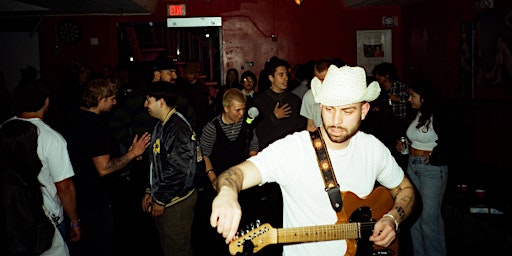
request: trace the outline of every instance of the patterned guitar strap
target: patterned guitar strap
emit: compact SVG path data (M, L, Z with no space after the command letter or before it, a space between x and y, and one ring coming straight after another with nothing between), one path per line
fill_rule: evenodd
M329 156L327 150L327 148L323 139L320 132L320 128L316 130L311 132L310 133L311 140L317 156L317 160L323 179L324 179L325 189L329 196L331 204L334 210L338 213L341 211L343 204L340 191L340 187L336 179Z

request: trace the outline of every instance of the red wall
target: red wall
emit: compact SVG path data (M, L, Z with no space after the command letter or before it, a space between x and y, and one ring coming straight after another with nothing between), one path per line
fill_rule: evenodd
M257 73L262 69L265 61L275 55L288 60L292 65L326 57L338 57L351 65L356 65L356 31L362 29L382 29L382 15L398 16L400 26L392 28L393 46L393 62L402 73L402 20L400 7L389 7L350 9L343 6L342 1L323 0L305 1L300 7L292 1L255 0L249 1L213 0L210 1L183 1L186 5L187 17L221 16L223 21L222 32L222 40L224 68L234 67L239 69L246 61L253 61L255 65L251 69ZM160 1L157 9L152 16L85 16L63 17L47 17L41 25L41 54L42 64L41 72L47 80L57 84L62 80L64 70L71 60L80 60L91 64L93 70L97 70L105 64L117 65L117 41L116 22L141 22L145 21L166 22L166 5L171 2ZM82 26L83 33L80 41L75 44L63 44L58 42L55 35L55 24L66 19L73 20ZM98 38L99 45L90 45L90 38ZM272 41L272 35L277 35L277 41ZM182 3L173 0L173 4Z
M45 18L40 28L41 76L46 80L54 87L60 86L71 61L83 61L91 65L92 70L97 71L104 65L117 65L118 60L117 33L116 22L135 22L142 20L149 19L149 16L129 16L125 17L113 16L71 16L69 17L49 17ZM79 41L70 44L59 41L56 34L55 29L56 25L64 20L69 20L79 24L82 30L82 34ZM91 45L91 38L98 38L98 45Z
M442 87L444 96L454 98L459 96L458 78L460 25L464 22L471 22L476 11L473 1L460 0L448 1L422 1L402 6L351 8L344 7L343 1L323 0L306 0L300 7L291 0L249 0L243 1L221 0L190 0L188 1L159 1L157 8L153 15L139 16L96 16L46 17L40 27L41 45L41 74L55 85L61 81L66 66L72 60L82 60L91 64L96 71L104 64L117 65L118 51L116 23L158 22L165 22L167 17L166 4L186 4L187 17L216 16L222 17L222 48L224 71L231 67L239 68L248 61L254 61L254 67L246 68L258 74L267 59L275 55L288 60L292 65L326 57L339 57L350 65L356 65L356 30L383 29L382 16L386 15L398 17L398 26L392 28L393 55L392 60L404 81L419 73L429 74L434 83ZM82 39L74 45L60 44L55 35L55 25L65 19L74 20L82 26L83 32ZM512 93L502 88L475 88L475 98L491 99L496 97L502 99L512 98ZM100 45L90 45L90 38L98 38ZM495 0L495 6L503 6L507 0ZM272 35L277 35L277 40L272 40Z
M293 0L249 0L243 1L221 0L200 0L178 1L160 1L156 12L150 16L98 16L46 17L40 26L41 52L41 76L55 86L62 81L66 67L71 60L82 60L91 64L96 71L104 64L117 65L117 46L116 23L130 22L134 23L147 21L166 22L166 3L180 4L185 2L188 17L212 16L221 16L223 21L222 32L222 39L224 70L229 67L238 68L247 61L254 61L253 71L259 72L266 60L274 55L287 59L291 65L325 57L339 57L352 66L356 63L356 31L366 29L382 29L381 21L383 15L398 16L398 26L392 28L393 54L392 58L402 78L406 80L418 74L424 74L437 85L442 87L443 96L450 98L451 110L455 107L461 107L461 120L457 127L463 127L463 141L468 144L469 150L474 149L470 155L482 157L486 150L488 155L503 156L509 155L510 136L508 132L511 125L506 117L509 113L496 112L508 108L512 95L510 88L483 87L475 88L474 100L502 100L498 107L491 105L475 105L481 107L478 117L493 117L493 119L483 119L475 118L473 106L474 101L469 101L470 105L461 105L459 87L459 71L460 25L465 22L472 22L477 11L474 7L475 1L459 0L448 1L442 0L419 1L399 7L389 7L345 8L340 0L305 0L302 6L297 6ZM56 39L55 24L65 19L71 19L81 24L83 31L82 39L75 45L60 44ZM510 8L510 0L494 0L496 8ZM89 41L92 36L99 39L99 45L93 47ZM494 116L502 117L505 124L498 122ZM490 140L486 134L492 134L498 138ZM499 165L510 165L502 162L507 158L503 157L501 163L493 163ZM478 162L491 162L495 159L485 159ZM272 40L272 34L277 35L277 41ZM499 149L494 151L487 149ZM497 151L501 154L493 154Z

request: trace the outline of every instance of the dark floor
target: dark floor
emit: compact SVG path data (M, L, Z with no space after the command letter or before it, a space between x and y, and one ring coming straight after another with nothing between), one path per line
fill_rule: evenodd
M445 224L448 252L449 255L510 255L512 248L512 236L510 232L512 225L510 218L510 198L506 195L501 195L506 200L486 200L484 209L496 209L503 214L477 213L470 213L470 207L474 207L482 203L475 199L474 192L465 192L462 197L456 187L448 188L443 211L445 220Z
M443 209L446 231L448 255L505 255L512 250L512 237L510 233L512 222L508 218L512 211L505 206L510 204L510 198L508 204L490 203L492 207L501 210L504 214L469 213L469 207L475 202L466 196L462 199L457 187L449 184ZM116 255L143 255L160 256L157 239L154 229L147 229L152 223L151 219L146 219L144 230L135 227L132 219L126 219L123 226L133 228L124 229L122 235L116 240L118 247L123 249L117 251ZM196 256L208 255L227 256L227 247L223 245L219 235L214 232L206 221L200 227L194 227L195 233L193 244ZM412 256L411 243L408 230L414 217L402 223L399 235L399 256ZM256 216L264 215L269 212L277 212L278 207L271 203L264 203L251 211L259 211ZM269 246L255 255L257 256L280 255L280 248L273 246ZM201 214L205 218L209 217L210 209L203 205L204 209L198 209L198 218ZM138 201L131 210L136 210L140 207ZM224 248L222 253L217 253L219 246ZM265 223L270 221L261 220Z
M461 198L456 187L448 187L443 208L443 213L445 224L448 256L491 255L509 255L512 250L512 235L509 233L512 228L512 222L509 217L510 212L505 205L494 204L490 204L490 208L500 210L504 214L474 213L470 213L469 207L474 206L474 200L470 197L466 197ZM413 256L411 245L410 236L407 231L411 224L411 220L406 220L401 226L401 230L399 234L399 240L400 244L399 251L399 256Z
M481 214L469 213L469 207L476 202L470 197L461 198L456 187L448 187L446 195L445 203L443 207L443 213L445 222L448 256L457 255L510 255L506 253L512 251L512 235L509 234L512 227L512 222L507 218L510 213L503 205L490 204L491 206L504 212L503 214ZM408 230L414 219L414 215L409 219L401 224L401 230L399 234L399 256L413 256L411 245L410 236ZM267 247L259 253L254 254L257 256L280 255L278 250L268 250ZM199 256L206 255L214 255L203 253L209 249L203 247ZM276 210L271 207L262 211L272 211ZM200 245L203 242L195 242L196 246ZM274 246L267 246L273 249Z

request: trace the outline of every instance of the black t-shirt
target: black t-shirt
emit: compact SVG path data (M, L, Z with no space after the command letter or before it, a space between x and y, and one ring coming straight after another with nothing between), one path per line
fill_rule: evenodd
M76 186L77 198L77 207L79 211L95 208L100 208L110 205L111 201L111 175L100 177L95 167L92 159L97 156L110 155L111 159L119 156L119 149L105 121L101 116L91 112L78 109L80 110L73 111L67 119L67 123L64 135L67 141L71 161L75 172L74 181Z

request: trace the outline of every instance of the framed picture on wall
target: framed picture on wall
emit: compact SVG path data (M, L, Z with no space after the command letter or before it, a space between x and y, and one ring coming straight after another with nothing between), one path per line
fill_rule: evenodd
M356 32L357 48L357 64L360 66L365 68L367 75L371 75L371 72L375 65L379 64L383 62L392 62L392 37L391 30L360 30Z

